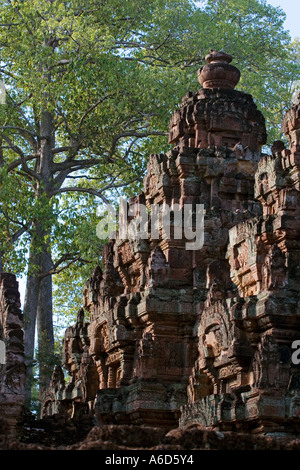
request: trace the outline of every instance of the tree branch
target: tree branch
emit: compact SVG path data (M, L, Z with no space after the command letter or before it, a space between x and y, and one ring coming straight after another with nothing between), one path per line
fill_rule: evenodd
M15 243L21 235L23 235L28 229L28 227L26 226L24 226L21 228L10 237L10 241L11 243Z
M2 209L2 213L4 216L7 222L6 226L7 232L7 238L10 243L15 243L21 235L28 231L32 223L30 221L29 225L27 224L22 223L21 221L15 220L8 215L5 210ZM21 227L12 235L10 235L10 231L9 222L10 222L16 225L20 225Z
M74 147L71 146L63 146L65 147L61 147L53 148L52 150L52 154L56 154L69 151L70 150Z
M35 137L37 137L37 134L26 129L16 126L2 126L0 129L5 130L14 130L19 132L19 134L23 136L36 151L37 145L37 141L36 143ZM25 136L28 135L28 137Z
M74 168L79 169L81 169L89 167L101 162L103 162L104 161L99 159L93 158L89 159L81 160L74 160L69 159L64 161L65 162L53 163L52 166L53 172L55 173L59 171L64 171L70 169L68 170L74 171Z
M110 159L114 153L117 146L118 141L123 138L130 137L135 137L135 141L139 140L137 139L153 136L167 136L168 134L169 133L158 131L148 131L140 132L133 130L129 130L118 135L113 139L109 155Z
M26 161L26 158L23 152L18 146L13 143L9 137L4 134L0 132L1 137L9 144L13 151L19 155L23 171L31 176L36 179L41 180L41 176L40 175L29 168Z
M69 267L71 265L78 261L86 263L88 263L91 261L83 259L79 256L75 258L70 260L67 264L59 269L54 268L50 269L47 273L43 273L39 274L39 278L42 279L50 275L58 274Z
M74 186L76 187L65 187L58 189L53 190L51 194L51 196L67 192L80 192L93 195L100 198L101 200L107 204L110 204L110 201L98 191L92 188L82 188L78 187Z
M3 74L8 76L9 77L15 79L13 80L18 80L18 77L9 72L8 73L5 69L4 71L3 68L0 68L0 72Z
M13 5L11 0L8 0L9 3L16 12L17 13L19 17L25 25L25 26L27 30L31 36L34 36L32 31L28 26L25 20L18 7L16 7Z
M62 65L69 65L71 61L67 59L62 59L60 60L55 64L49 67L49 71L56 67L58 67Z
M15 102L11 96L9 94L7 90L6 89L6 94L13 105L18 111L24 120L27 124L32 130L33 135L37 135L36 132L31 123L27 117L24 113L22 109L19 104ZM27 99L31 97L31 95L30 94L27 98ZM24 101L20 104L23 104L26 101Z
M110 94L108 94L106 95L100 99L85 112L81 118L79 124L79 131L81 128L84 120L88 115L88 114L92 112L98 105L102 103L108 98L112 95Z
M17 130L23 133L26 133L33 137L37 137L37 134L30 131L26 129L16 126L1 126L0 129L4 129L2 130L8 129Z
M77 253L70 253L62 255L54 264L53 262L53 269L55 269L59 267L59 265L66 261L74 259L74 257L78 258L79 256L79 252L75 252Z
M9 172L18 167L22 162L20 158L19 160L17 160L8 165L7 170ZM29 161L33 160L39 157L39 154L31 154L33 155L28 155L24 157L24 158L26 162Z

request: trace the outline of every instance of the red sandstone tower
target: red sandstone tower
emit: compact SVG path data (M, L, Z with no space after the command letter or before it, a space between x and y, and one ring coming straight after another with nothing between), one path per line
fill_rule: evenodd
M288 151L281 142L274 143L270 157L260 152L267 139L264 119L250 95L234 89L241 74L231 63L232 57L222 52L211 51L198 75L202 87L199 92L187 94L171 119L169 141L174 147L169 153L151 156L142 194L128 202L131 207L146 204L150 212L153 204L203 205L205 210L204 223L204 244L200 250L185 250L185 239L175 239L172 230L169 239L162 233L158 240L152 238L132 240L117 238L106 245L103 258L104 270L97 268L85 287L83 308L89 311L90 323L83 322L83 310L79 311L76 325L67 329L64 341L64 364L71 376L71 382L66 386L61 368L56 368L43 407L43 414L63 413L73 416L83 413L95 414L99 423L121 423L152 424L170 427L195 422L224 429L270 431L279 430L288 431L299 430L300 371L292 361L292 342L300 337L300 300L299 137L300 129L299 104L295 104L285 117L283 128L292 145Z

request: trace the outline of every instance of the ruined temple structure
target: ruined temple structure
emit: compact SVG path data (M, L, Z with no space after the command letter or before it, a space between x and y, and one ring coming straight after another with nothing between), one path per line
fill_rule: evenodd
M56 367L43 406L43 416L59 413L70 416L93 415L99 424L108 423L157 425L169 428L195 423L223 430L296 433L300 431L300 368L292 362L293 340L300 340L300 98L295 100L283 119L282 130L290 144L288 149L281 140L273 143L271 155L262 154L262 147L266 142L265 120L250 95L235 89L240 77L238 69L231 64L232 57L222 52L211 51L206 58L207 63L199 71L200 91L187 94L171 119L169 141L174 148L166 154L157 154L150 157L142 194L130 200L129 205L138 211L139 203L146 204L150 212L153 205L204 205L204 245L196 250L186 250L186 238L174 238L172 230L169 239L162 230L159 238L131 239L117 238L108 242L103 253L103 270L98 266L84 288L83 307L79 310L76 324L65 332L63 365L71 376L66 382L62 367ZM84 320L84 311L89 311L89 323Z
M18 283L14 274L7 273L0 273L0 418L4 418L6 423L6 431L12 434L21 415L25 398L25 360L23 338L23 316L20 307L20 297L18 289Z

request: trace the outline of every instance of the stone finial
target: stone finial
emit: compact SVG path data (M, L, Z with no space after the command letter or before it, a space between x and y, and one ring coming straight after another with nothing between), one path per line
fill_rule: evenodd
M209 54L207 56L206 54L205 60L209 63L217 63L215 62L222 63L228 63L232 62L232 56L222 51L215 51L212 49L211 49Z
M198 70L198 79L203 88L213 88L234 89L239 81L240 77L240 71L234 66L229 64L232 60L232 56L222 51L218 52L218 51L211 50L209 54L204 59L208 62Z

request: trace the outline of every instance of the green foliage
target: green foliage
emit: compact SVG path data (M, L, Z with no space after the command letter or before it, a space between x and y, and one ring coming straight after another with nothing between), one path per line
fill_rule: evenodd
M96 228L98 221L97 211L98 207L97 200L92 196L83 196L77 192L72 199L65 197L60 198L59 224L56 225L53 231L53 249L56 260L68 253L70 259L66 259L61 267L67 266L70 261L76 260L69 265L68 269L63 270L54 276L54 311L58 323L66 324L66 321L73 323L76 318L78 309L82 304L82 292L84 284L91 275L96 265L101 262L103 243L96 235ZM60 331L59 325L56 332Z
M54 0L14 0L0 4L0 34L1 54L0 77L5 83L7 91L6 105L0 105L0 243L5 269L20 274L28 268L29 244L35 239L35 250L51 248L54 278L54 313L74 316L81 303L82 286L101 258L102 243L96 236L97 206L105 200L114 201L121 193L127 197L141 190L149 154L168 150L167 134L170 117L186 91L198 89L197 72L210 48L229 52L242 73L238 88L252 94L266 118L269 142L281 138L280 125L284 111L290 106L292 82L299 76L299 42L291 43L289 35L283 28L284 13L261 0L211 0L199 2L188 0ZM53 148L50 154L48 177L43 174L41 157L45 144L41 129L46 111L51 115ZM38 272L40 267L30 265L30 272ZM39 224L44 228L37 232Z

